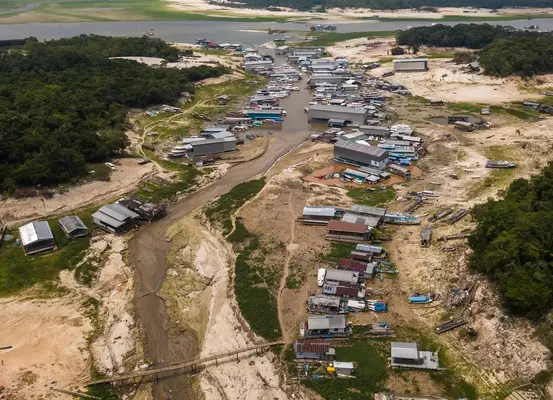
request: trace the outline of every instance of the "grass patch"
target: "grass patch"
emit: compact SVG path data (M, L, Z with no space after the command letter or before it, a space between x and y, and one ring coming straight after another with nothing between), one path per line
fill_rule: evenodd
M483 107L487 107L487 105L470 103L464 102L451 102L453 103L448 103L447 106L451 111L458 112L464 112L469 113L480 114Z
M303 42L298 45L302 47L307 46L330 46L336 44L336 43L354 39L363 38L371 39L375 38L384 37L394 37L398 31L382 31L380 32L352 32L346 33L328 32L309 32L308 34L311 36L315 36L318 38L311 41Z
M384 383L388 375L387 362L386 358L382 355L384 352L385 342L358 340L353 339L343 343L345 347L336 347L336 359L340 361L349 361L357 363L354 374L356 379L317 379L305 381L305 385L319 394L327 400L339 399L344 400L364 400L373 397L373 394L384 389Z
M379 58L378 62L381 64L391 63L396 58L390 57L381 57L383 58Z
M350 256L351 251L355 250L356 245L352 243L331 242L331 247L330 252L321 256L321 259L326 261L335 262L341 258L346 258Z
M353 199L359 204L367 206L377 206L382 205L394 199L396 193L392 186L388 186L385 190L379 189L381 188L376 188L376 191L367 191L363 188L354 188L348 190L348 196Z
M239 218L237 218L235 222L235 228L233 232L227 237L227 240L231 243L241 243L254 236L249 232Z
M481 16L459 15L452 15L444 16L441 18L394 18L392 17L388 18L384 17L378 19L383 22L397 22L420 21L427 21L431 20L438 23L445 22L449 22L490 21L503 21L528 20L538 18L550 18L551 16L547 15L523 14L511 14L513 15L497 16Z
M267 273L263 266L265 257L261 248L260 238L250 233L248 235L248 243L236 257L234 287L238 305L242 314L249 324L253 331L268 340L273 340L278 339L281 335L280 327L278 319L277 301L270 291L267 283L265 274Z
M88 172L87 179L93 181L109 181L112 171L109 167L102 163L97 164L92 164L87 167Z
M435 50L431 50L427 52L426 57L430 59L436 59L453 58L454 54L454 52L442 51Z
M55 290L59 274L62 270L73 269L81 260L90 244L90 237L69 240L58 225L58 218L53 218L48 221L58 247L58 251L50 251L36 255L26 256L21 245L16 245L15 240L4 243L0 249L0 296L6 296L13 295L36 284L42 284L45 288ZM77 214L87 226L92 227L92 210L87 210ZM18 232L13 230L11 235L18 236Z
M232 228L231 217L236 211L240 207L248 200L255 196L265 185L265 178L244 182L236 186L227 193L222 196L212 204L205 209L205 214L212 223L219 226L225 235L229 234Z
M506 114L511 115L519 119L526 121L535 121L539 120L539 112L533 112L527 109L523 110L515 108L509 107L503 107L493 106L489 108L491 112L499 114Z

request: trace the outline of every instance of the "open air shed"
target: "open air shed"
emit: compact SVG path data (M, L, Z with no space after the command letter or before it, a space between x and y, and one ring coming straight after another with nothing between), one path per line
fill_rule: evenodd
M45 221L38 221L29 223L20 227L19 232L23 248L26 254L30 255L49 250L54 249L56 246L53 234L47 222Z

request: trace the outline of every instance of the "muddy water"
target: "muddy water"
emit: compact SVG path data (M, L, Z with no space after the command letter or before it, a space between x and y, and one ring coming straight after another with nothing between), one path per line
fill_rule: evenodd
M272 129L271 142L265 154L259 158L250 162L234 166L218 181L176 203L169 208L167 217L151 224L143 225L129 243L130 257L135 270L135 303L139 318L145 337L145 356L153 361L155 366L180 361L193 359L199 354L198 341L195 332L169 332L170 322L166 312L163 300L157 294L165 279L169 244L166 240L166 233L169 226L212 199L225 193L238 184L265 172L278 158L300 144L311 134L307 122L307 116L303 111L310 99L310 92L304 88L306 82L299 82L300 90L280 102L288 113L280 129ZM154 384L154 398L165 400L170 393L173 399L194 399L190 385L185 376L160 376L160 380Z

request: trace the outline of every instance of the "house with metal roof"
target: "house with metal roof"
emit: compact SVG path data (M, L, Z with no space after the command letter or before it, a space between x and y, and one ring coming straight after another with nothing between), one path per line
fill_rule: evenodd
M304 331L304 335L307 337L312 336L324 336L328 335L332 336L334 335L341 336L349 334L346 324L345 315L341 314L336 315L309 315Z
M363 224L352 223L336 220L330 220L327 225L328 231L326 238L328 240L332 240L357 243L367 241L370 236L370 231L368 227Z
M88 235L88 228L78 216L65 216L58 220L60 227L68 238L76 238L86 236Z
M359 275L359 279L372 279L377 263L375 262L366 262L349 258L342 258L338 260L338 268L343 270L350 271L356 271Z
M314 313L335 313L339 312L340 308L340 299L339 297L322 294L311 295L307 302L307 308L309 312Z
M295 359L307 359L324 360L328 361L334 359L335 355L335 349L331 345L330 340L326 339L306 339L302 340L297 340L294 345Z
M362 224L366 226L371 229L376 228L380 225L381 221L381 217L362 215L357 214L349 212L345 212L341 219L342 221L352 223L358 224Z
M336 208L328 206L305 206L303 209L303 223L311 225L327 225L328 221L336 217Z
M384 253L384 248L381 246L366 244L357 244L355 250L357 251L374 254L375 255L379 255Z
M386 209L377 207L367 206L357 204L350 206L349 212L356 214L363 215L379 217L384 217L386 213Z
M373 167L381 170L385 168L389 161L389 152L380 148L364 144L343 140L338 140L334 146L334 159L339 162L343 162L348 164Z
M103 206L95 213L92 215L94 223L103 229L115 233L123 231L130 228L138 221L140 216L136 213L119 204L116 203Z
M358 298L363 299L366 293L365 288L361 285L342 282L332 281L326 281L323 286L323 294L325 294L343 297L350 298Z
M393 66L395 72L406 72L427 71L429 68L429 58L411 58L409 59L399 59L393 60Z
M359 280L359 272L355 271L343 270L337 270L327 269L325 279L328 281L334 281L341 282L357 284Z
M45 221L35 221L19 227L19 232L22 246L27 256L30 255L45 251L54 249L56 246L53 234L47 222Z
M226 137L219 139L207 139L203 141L193 142L189 144L193 147L189 152L190 157L195 157L202 156L212 154L220 154L222 153L236 151L237 140L232 134L232 137Z
M392 342L391 345L391 364L392 368L408 368L432 370L439 370L438 354L430 351L419 351L416 343Z

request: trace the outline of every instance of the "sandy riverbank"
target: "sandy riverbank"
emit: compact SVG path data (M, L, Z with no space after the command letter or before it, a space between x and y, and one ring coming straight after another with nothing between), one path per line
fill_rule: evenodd
M536 16L552 14L553 8L507 8L496 11L482 8L478 9L459 7L453 7L437 8L437 12L428 12L411 9L387 10L380 10L360 8L330 8L324 13L300 11L285 7L279 7L280 11L270 11L266 9L258 9L229 7L227 1L221 1L217 4L209 3L204 0L167 0L169 7L174 10L181 11L197 11L217 13L218 16L250 16L259 17L263 16L279 18L302 18L332 20L340 20L364 18L377 18L432 19L439 19L449 16L480 17L502 17L518 15L529 15Z

